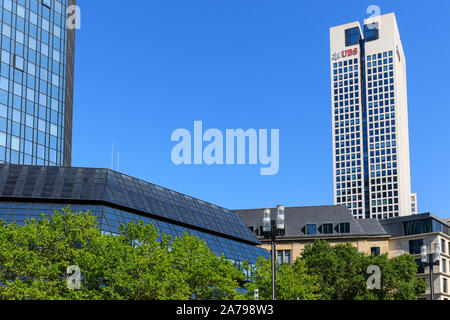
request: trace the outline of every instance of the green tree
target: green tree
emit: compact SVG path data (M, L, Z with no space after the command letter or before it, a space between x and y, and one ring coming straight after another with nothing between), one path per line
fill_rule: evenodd
M362 296L365 291L364 287L366 282L364 266L362 258L362 254L349 244L342 244L332 247L325 241L317 241L312 245L307 245L303 251L302 256L309 274L314 275L319 279L320 286L321 298L325 300L352 300Z
M0 299L44 299L48 300L83 299L145 300L150 299L191 299L193 295L198 299L231 299L239 297L238 285L245 276L228 261L212 253L203 241L192 235L174 238L160 233L151 225L130 223L122 227L120 235L105 234L100 231L95 217L87 213L74 213L68 208L47 217L43 215L39 220L30 220L23 226L0 222ZM81 269L81 287L78 291L69 289L66 280L67 267L75 265Z
M416 279L417 267L411 255L405 255L390 259L385 255L375 256L361 253L349 243L332 246L322 240L317 240L314 244L306 246L302 256L308 273L319 278L321 298L325 300L359 300L363 299L370 300L416 300L424 290L424 281ZM367 283L371 274L367 273L369 266L377 266L380 271L380 289L375 288L369 289Z
M185 236L176 238L171 248L169 265L180 273L184 285L187 286L189 296L193 295L195 299L212 299L216 300L229 299L237 299L240 294L238 290L239 283L243 281L245 277L243 272L239 271L230 261L225 259L224 256L218 256L212 253L204 241L200 241L195 236L184 234Z
M282 300L317 300L321 296L317 293L320 288L316 277L307 273L307 270L303 261L298 258L294 264L277 264L276 268L277 278L276 286L277 292L277 299ZM255 288L259 290L259 300L272 300L272 268L270 259L259 258L251 274L250 281L244 286L247 291L245 297L251 301L254 297Z
M412 255L406 254L389 259L387 254L376 257L374 256L369 256L366 260L366 266L374 265L379 267L380 269L381 278L380 289L376 290L368 290L366 293L365 299L376 300L416 300L425 292L426 282L424 279L417 279L416 275L418 271L418 267Z

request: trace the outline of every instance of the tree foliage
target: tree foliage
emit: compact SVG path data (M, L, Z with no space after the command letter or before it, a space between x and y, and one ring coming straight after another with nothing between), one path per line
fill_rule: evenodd
M319 279L321 298L327 300L416 300L423 292L425 288L425 282L421 279L416 279L417 266L412 256L407 254L389 260L387 254L378 256L362 254L349 243L330 246L327 242L318 240L312 245L307 246L302 254L302 258L309 273ZM367 272L370 266L377 266L380 271L380 288L369 289L367 282L372 274Z
M239 295L239 284L245 276L227 260L212 253L203 241L192 235L174 238L160 233L151 225L145 225L141 222L136 224L132 222L122 227L120 235L103 234L99 229L95 217L87 213L74 213L68 208L49 217L44 216L40 219L27 221L24 226L0 223L0 299L44 299L49 300L80 299L125 300L170 299L233 299ZM79 290L69 289L67 285L67 267L75 265L81 269L81 286Z
M186 233L181 237L174 237L160 233L154 226L131 222L121 227L119 236L100 232L96 218L89 213L74 212L67 208L48 217L44 215L39 220L29 220L22 226L0 222L0 299L91 300L126 300L253 299L255 289L259 289L260 300L271 300L271 260L260 258L252 269L244 262L244 270L252 270L249 279L228 260L211 252L204 241ZM291 265L277 265L277 298L281 300L308 300L325 299L342 300L365 299L417 299L425 288L424 280L416 280L417 267L411 254L389 259L386 254L377 257L365 255L349 244L343 244L332 247L322 240L306 247L301 257ZM367 267L377 265L381 272L380 289L369 290L367 286ZM81 272L80 289L69 288L67 270L69 266L78 266Z
M321 296L318 294L319 284L315 276L308 274L303 260L298 259L294 264L277 264L276 269L277 279L276 283L277 299L282 300L316 300ZM255 289L259 289L259 300L272 300L272 267L270 259L259 258L250 278L250 282L245 285L246 290L247 288L246 299L253 299Z
M413 256L409 254L406 254L389 259L386 253L377 257L371 256L367 258L366 266L371 265L375 265L379 267L381 272L381 285L379 290L371 290L366 292L365 299L374 300L416 300L425 292L426 286L426 281L423 279L417 279L416 276L418 269L418 267L414 260Z

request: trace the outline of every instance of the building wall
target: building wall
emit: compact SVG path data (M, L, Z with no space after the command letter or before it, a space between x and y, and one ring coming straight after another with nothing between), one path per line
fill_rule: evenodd
M73 91L74 85L74 75L75 53L75 30L67 30L66 53L66 78L65 103L64 126L64 133L63 166L71 166L72 154L72 140L73 118L73 109L74 95ZM68 0L68 5L71 6L76 5L76 0Z
M435 243L441 243L442 240L444 244L441 254L442 259L441 260L439 266L434 266L433 271L434 275L433 279L435 300L450 300L450 236L443 233L430 233L428 234L422 234L405 237L391 238L389 245L389 257L392 258L404 254L410 253L409 246L409 242L413 240L423 240L423 244L427 246L428 250L431 250L428 248L433 248ZM427 286L426 291L422 298L428 300L430 299L429 272L429 267L425 267L423 273L419 273L418 277L426 280L428 285ZM422 259L420 254L414 254L414 258L418 260ZM444 290L443 283L445 278L447 281L447 290ZM445 270L441 268L444 263L445 267Z
M366 25L377 21L379 28L379 39L374 41L365 42L365 48L367 69L369 69L368 64L370 62L367 58L371 55L382 55L382 60L388 59L388 64L382 64L383 72L377 72L379 82L381 76L382 81L389 79L393 79L394 91L380 93L384 95L388 94L388 99L383 99L389 101L389 112L383 116L390 115L390 119L385 122L390 121L391 134L391 150L397 149L395 155L397 165L396 169L397 173L392 176L397 177L398 191L398 197L382 197L381 201L393 199L399 203L393 203L394 206L398 204L399 208L393 212L399 212L400 216L411 215L410 198L411 194L410 171L409 142L408 115L407 90L406 60L396 20L394 14L387 14L381 16L365 20ZM376 169L370 171L371 175L371 181L370 186L378 186L378 183L373 184L372 172L381 171ZM396 139L392 138L393 133L392 128L395 128ZM380 165L386 164L390 161L381 161ZM381 199L371 197L371 201ZM372 121L369 113L369 126ZM387 52L388 54L386 58L383 55ZM375 142L375 151L378 150ZM391 51L393 56L388 56ZM392 127L392 121L396 124ZM386 72L383 68L388 67ZM367 91L371 90L368 85ZM391 84L390 81L388 87L390 88ZM393 76L389 73L393 71ZM376 116L372 115L375 120ZM375 133L374 137L378 137ZM394 141L396 145L392 145ZM375 157L371 156L371 160ZM393 211L388 210L389 213Z
M331 82L333 146L334 182L335 205L347 205L352 214L357 218L366 218L365 205L367 196L364 187L364 174L366 170L364 161L363 120L363 108L361 90L361 64L360 53L362 49L359 43L348 47L345 46L345 30L357 27L362 37L360 26L357 21L330 29ZM357 50L358 54L345 57L342 57L342 50Z
M351 245L357 248L359 252L363 252L367 254L371 254L371 247L380 247L380 254L388 253L389 247L389 237L375 237L373 238L353 238L325 239L330 245L334 246L340 244L351 243ZM294 239L290 240L285 240L277 242L276 251L283 250L291 250L291 263L295 262L296 259L301 257L301 255L305 248L309 244L313 244L316 239L308 239L310 240L302 239ZM271 252L271 244L266 242L262 241L261 247Z
M450 300L450 236L442 233L432 233L428 234L421 234L412 236L392 238L382 237L352 239L348 238L334 239L325 239L332 246L348 242L353 246L357 248L359 252L370 254L372 247L380 247L380 254L388 253L389 259L405 254L410 254L409 242L413 240L423 240L423 244L429 248L434 247L434 243L444 241L444 245L441 254L442 258L439 266L433 266L434 278L433 276L435 300ZM296 259L300 257L306 245L314 243L315 239L292 239L278 242L276 247L277 251L281 251L291 250L291 263L295 262ZM417 277L425 280L428 284L425 293L421 299L430 299L429 272L429 268L425 267L422 273L418 273ZM261 247L271 252L271 244L263 241ZM421 254L413 254L415 260L421 260ZM447 290L445 291L443 286L444 279L447 279ZM442 268L442 264L445 264L445 269Z
M414 215L418 214L418 206L417 193L412 193L411 196L411 213Z
M365 20L363 28L356 22L330 28L330 40L333 140L335 204L347 205L356 219L368 218L383 219L411 215L411 194L406 74L406 61L396 21L393 13ZM377 24L379 39L372 40L366 36L366 25L371 26L373 22ZM346 31L354 28L361 38L359 42L346 43ZM352 55L346 54L348 50L353 51ZM355 63L358 68L355 72Z

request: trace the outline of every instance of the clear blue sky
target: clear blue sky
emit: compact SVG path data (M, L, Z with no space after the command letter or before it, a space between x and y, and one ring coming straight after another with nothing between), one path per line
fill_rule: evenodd
M329 60L329 27L367 18L366 7L377 4L383 13L395 12L407 60L412 189L418 193L419 212L430 211L441 217L450 217L450 124L450 82L449 1L379 1L215 0L136 0L130 1L78 0L82 13L82 29L77 33L73 143L73 166L110 167L112 141L120 151L120 171L125 173L231 209L268 207L283 204L287 206L320 205L333 204L333 184ZM229 129L240 128L280 128L280 170L277 176L259 176L259 166L175 166L171 161L171 132L179 127L193 130L193 120L202 120L205 128Z

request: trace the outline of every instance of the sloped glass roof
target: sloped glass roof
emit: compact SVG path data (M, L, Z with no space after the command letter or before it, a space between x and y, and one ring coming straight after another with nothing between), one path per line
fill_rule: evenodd
M247 227L236 213L226 209L150 183L107 169L60 167L26 166L3 164L0 168L0 198L37 199L101 201L133 209L156 216L230 236L257 244L260 244L255 235Z

